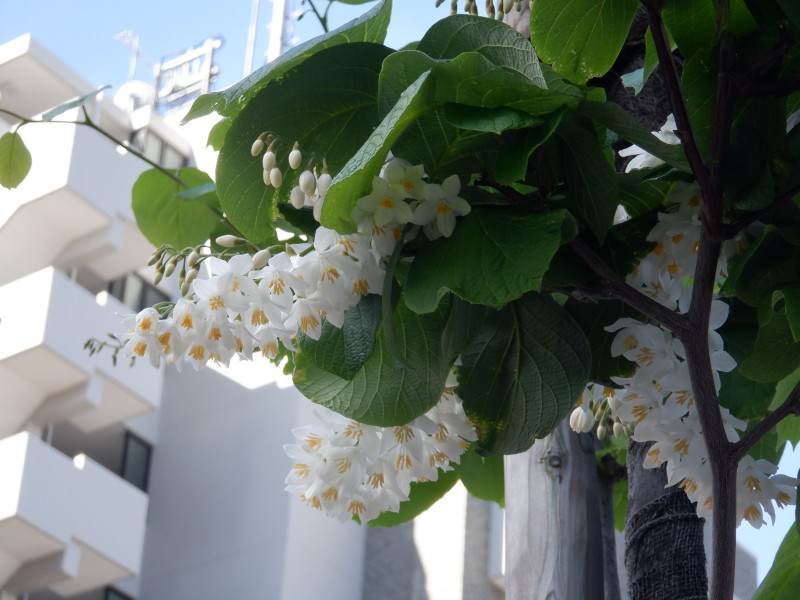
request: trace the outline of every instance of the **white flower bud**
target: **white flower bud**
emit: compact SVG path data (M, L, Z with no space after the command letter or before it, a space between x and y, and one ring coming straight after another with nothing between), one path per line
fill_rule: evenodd
M199 272L199 271L196 267L191 269L190 269L186 276L185 280L187 284L189 284L198 276Z
M187 266L191 268L192 267L194 267L197 263L199 259L199 254L196 250L192 250L192 251L189 255L186 261Z
M618 421L613 424L613 433L615 437L620 437L624 435L625 431L624 430L624 426Z
M317 186L317 181L315 175L310 171L306 170L300 173L298 185L303 192L306 196L311 196L315 193Z
M324 197L328 190L330 186L332 181L332 176L328 173L323 173L317 181L317 193L320 197Z
M323 202L323 198L319 198L313 207L313 216L316 221L320 223L320 219Z
M514 5L514 0L503 0L502 2L503 10L505 13L509 13L513 7Z
M265 171L269 171L275 167L277 163L277 159L276 155L272 150L268 150L264 155L262 161L262 165Z
M266 186L271 186L270 173L270 171L266 170L266 169L262 171L262 175L263 181Z
M304 206L305 202L305 194L299 186L295 186L292 190L290 194L290 202L295 209L300 209Z
M246 243L246 240L234 235L224 235L216 238L217 245L228 248L232 248Z
M277 188L281 187L282 181L282 173L278 167L275 167L270 170L269 174L269 178L272 185Z
M299 146L298 142L295 142L292 150L289 155L288 160L289 164L292 169L298 169L302 161L302 156Z
M263 140L259 138L254 141L251 148L251 155L254 157L258 156L262 152L264 148L264 144Z
M253 270L260 269L266 266L271 256L269 249L264 249L255 253L253 257Z
M606 434L606 427L602 425L597 426L597 438L601 440L605 438Z

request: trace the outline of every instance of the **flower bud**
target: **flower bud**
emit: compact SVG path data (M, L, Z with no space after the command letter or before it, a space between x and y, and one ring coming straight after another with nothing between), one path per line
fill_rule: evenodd
M513 7L514 5L514 0L502 0L502 4L503 10L505 13L509 13Z
M328 190L332 182L332 178L330 174L326 172L324 172L317 181L317 196L324 197Z
M298 184L303 193L308 196L312 196L315 192L317 187L317 183L316 178L312 172L308 170L302 171L299 177Z
M195 267L191 269L190 269L187 274L185 280L188 286L198 275L199 274L199 270Z
M186 261L186 265L191 268L192 267L194 267L197 263L199 259L199 254L196 250L192 250L192 251L189 255Z
M264 170L269 171L276 166L277 162L277 158L275 152L269 149L264 155L262 161L262 165Z
M186 296L189 292L190 288L190 282L188 281L184 281L184 282L180 284L180 291L182 296Z
M597 428L597 438L601 440L605 438L606 434L606 427L600 424Z
M153 279L153 285L158 285L161 281L163 277L164 273L162 270L157 270Z
M224 235L216 238L215 242L220 246L228 248L231 248L247 243L244 239L237 236L231 235Z
M613 433L615 437L620 437L624 435L625 431L624 430L624 426L618 421L614 423L613 428Z
M160 259L164 251L164 247L160 247L154 251L151 255L147 263L147 266L151 266L157 263Z
M264 249L255 253L253 257L253 269L255 270L260 269L267 265L268 261L271 257L270 249Z
M302 155L299 149L299 143L295 142L292 150L289 155L288 160L289 164L292 169L298 169L302 161Z
M266 170L263 170L262 175L263 181L266 186L271 186L270 175L270 171Z
M282 183L282 175L281 170L277 167L275 167L270 170L269 176L272 186L279 188Z
M262 139L258 138L253 143L251 149L251 155L254 157L258 156L262 152L264 148L264 143Z
M305 201L305 194L299 186L295 186L292 190L290 196L290 202L295 209L300 209L304 207Z
M168 262L164 270L164 276L169 277L173 274L177 265L178 259L179 261L179 256L176 256Z

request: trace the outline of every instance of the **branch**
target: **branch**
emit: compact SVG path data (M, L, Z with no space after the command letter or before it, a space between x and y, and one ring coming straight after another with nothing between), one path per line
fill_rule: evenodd
M790 415L800 416L800 382L798 382L791 391L784 402L774 411L768 415L762 420L752 429L746 433L740 441L733 444L733 453L734 457L737 462L743 457L752 446L760 440L763 436L774 428L781 420Z
M642 5L647 9L650 22L650 26L658 56L659 64L666 86L667 93L673 110L679 135L682 139L685 153L695 177L703 192L704 199L708 199L712 193L712 187L709 171L702 157L688 114L688 110L681 90L679 78L672 55L664 23L661 14L661 3L656 0L641 0Z
M706 198L706 216L712 239L719 241L723 239L724 227L722 223L723 201L723 177L726 149L728 145L733 115L733 109L735 98L733 76L735 54L734 53L734 37L727 32L722 38L720 45L720 51L719 67L713 112L714 117L710 137L710 171L711 185L710 194Z
M725 234L726 239L730 239L753 223L768 215L774 210L778 208L798 194L800 194L800 183L779 196L768 206L756 211L750 212L727 226Z
M688 325L686 317L669 309L640 292L620 279L616 272L597 254L578 237L569 242L569 246L603 281L600 288L605 292L601 297L618 299L644 315L652 319L680 336L688 332Z

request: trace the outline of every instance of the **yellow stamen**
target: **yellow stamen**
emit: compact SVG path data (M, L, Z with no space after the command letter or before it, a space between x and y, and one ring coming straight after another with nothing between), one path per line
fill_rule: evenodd
M314 433L310 433L304 440L305 444L308 446L311 451L315 452L319 450L323 441L319 435Z
M133 349L133 352L140 357L143 357L145 353L147 348L147 344L142 341L138 341L135 345Z
M380 201L379 205L382 207L389 209L393 209L394 207L394 203L392 199L388 197L385 197L384 199Z
M212 310L217 310L225 307L224 302L221 296L214 296L209 299L209 305Z
M337 473L343 474L347 472L351 468L352 464L348 457L338 457L334 462L336 466Z
M189 350L188 354L192 359L199 360L203 360L205 355L205 348L201 345L195 345Z
M414 438L414 432L411 427L407 426L394 427L394 438L396 442L401 443L405 443Z
M151 328L152 324L152 320L148 317L144 317L140 322L139 325L139 329L142 331L147 331Z
M297 477L304 479L310 475L310 467L305 463L296 463L293 465L293 469Z

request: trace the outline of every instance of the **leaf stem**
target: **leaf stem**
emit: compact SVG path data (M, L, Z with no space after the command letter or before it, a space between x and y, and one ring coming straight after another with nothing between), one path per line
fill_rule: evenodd
M758 442L762 437L776 426L781 420L790 415L800 415L800 382L798 382L791 391L783 403L775 410L760 421L737 442L733 444L733 456L736 461L740 460L754 444Z

